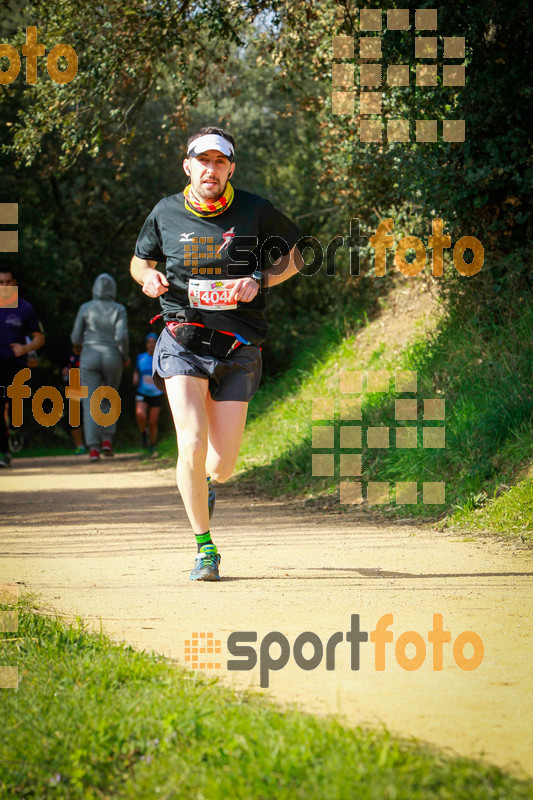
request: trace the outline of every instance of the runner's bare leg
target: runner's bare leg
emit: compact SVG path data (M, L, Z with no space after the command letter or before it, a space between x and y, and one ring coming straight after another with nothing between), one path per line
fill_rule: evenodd
M207 499L207 475L220 482L227 480L234 472L246 421L248 403L236 401L213 401L208 391L208 381L201 378L177 375L164 380L176 430L179 454L176 470L176 480L193 532L200 535L210 529Z
M139 430L141 434L146 430L148 409L148 404L143 401L136 401L136 407L135 405L136 414L136 418Z
M248 403L237 401L214 401L208 392L206 403L206 408L208 419L208 447L206 465L206 473L217 482L225 482L233 474L241 445L247 415Z
M150 408L148 414L149 443L153 446L157 443L158 428L158 420L161 408L159 406L155 406Z
M208 388L207 379L190 376L178 375L165 379L165 385L175 425L179 452L176 470L176 480L193 532L197 535L204 533L210 529L208 508L208 490L206 478L206 460L208 445L208 417L206 407Z

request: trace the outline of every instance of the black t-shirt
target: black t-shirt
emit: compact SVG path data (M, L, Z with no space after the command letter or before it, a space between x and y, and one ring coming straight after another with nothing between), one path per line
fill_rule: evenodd
M14 358L13 351L11 347L11 343L18 343L24 345L26 342L26 337L30 337L35 332L43 332L43 327L32 305L19 296L17 308L0 308L0 359L9 359ZM25 366L27 362L27 354L16 359ZM0 424L4 424L1 420Z
M288 253L298 240L300 233L296 225L264 198L236 188L234 199L230 207L216 217L201 217L185 209L183 192L162 199L146 219L136 244L135 255L143 259L166 262L166 275L169 282L169 290L159 298L165 319L195 321L203 323L207 328L234 332L258 345L263 341L269 329L265 313L265 293L259 292L251 303L238 303L238 308L225 311L208 311L190 308L188 296L188 278L213 281L213 276L223 279L248 276L256 269L264 270L269 263L266 255L270 253L274 260Z

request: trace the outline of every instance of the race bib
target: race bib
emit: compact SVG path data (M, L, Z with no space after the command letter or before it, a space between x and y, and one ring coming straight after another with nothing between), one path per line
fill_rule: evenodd
M207 280L189 279L188 289L189 303L191 307L206 310L211 310L215 311L237 309L237 301L229 302L230 289L225 287L235 281L231 280Z

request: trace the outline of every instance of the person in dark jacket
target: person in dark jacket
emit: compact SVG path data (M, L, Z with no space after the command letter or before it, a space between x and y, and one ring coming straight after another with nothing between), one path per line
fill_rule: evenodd
M105 427L93 419L90 409L90 400L95 390L101 386L109 386L118 391L123 368L129 365L129 344L127 314L125 306L115 301L116 293L116 283L112 276L107 273L101 273L95 280L93 286L93 300L82 304L78 311L71 335L71 341L74 346L81 346L80 369L81 384L89 389L87 397L83 399L83 423L86 446L89 450L89 460L94 462L100 459L100 448L105 456L114 456L112 444L116 429L116 423ZM102 402L102 413L107 414L111 403L106 398Z

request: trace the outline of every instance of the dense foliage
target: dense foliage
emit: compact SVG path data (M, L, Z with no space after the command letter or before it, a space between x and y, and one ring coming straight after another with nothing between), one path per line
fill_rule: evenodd
M466 36L466 87L414 87L414 27L404 32L383 30L383 64L410 64L411 87L384 88L384 117L409 117L413 131L416 118L465 118L466 143L416 143L412 132L410 143L361 144L358 140L358 117L331 114L331 39L336 34L354 35L357 50L359 15L351 2L275 0L167 0L94 3L90 0L33 1L5 4L0 23L0 39L21 49L28 24L36 25L47 52L59 41L73 45L79 57L79 73L69 85L51 82L41 58L37 84L29 87L22 72L13 83L0 87L1 201L19 201L21 253L2 259L17 266L24 294L38 306L48 332L48 359L66 343L76 305L89 297L93 277L105 268L117 277L120 299L128 303L134 344L139 346L154 307L131 281L127 267L141 222L157 200L184 187L180 161L187 132L205 122L225 123L235 134L239 150L236 184L267 195L299 223L304 235L318 236L324 245L336 235L348 236L350 218L360 218L363 233L373 233L380 218L394 217L394 234L413 233L427 239L432 217L441 216L454 241L461 235L475 235L485 246L486 267L476 278L459 282L464 301L490 304L492 295L512 284L514 294L526 291L531 274L526 250L532 230L528 200L532 181L527 120L529 39L522 34L530 3L459 0L439 6L439 36ZM269 344L270 369L280 368L302 340L328 319L343 319L342 298L365 290L370 307L382 284L348 278L346 253L340 252L336 279L322 271L293 282L290 291L272 293L271 313L282 334ZM435 6L428 1L402 4L412 9ZM370 7L393 8L391 2L371 3Z

